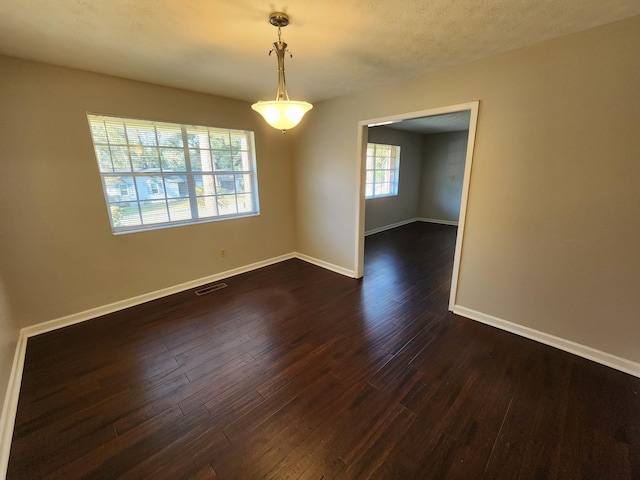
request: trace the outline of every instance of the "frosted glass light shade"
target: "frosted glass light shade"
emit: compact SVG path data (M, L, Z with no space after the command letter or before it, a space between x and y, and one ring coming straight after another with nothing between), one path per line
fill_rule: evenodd
M261 114L268 124L275 128L283 131L295 127L309 110L313 107L310 103L302 101L275 100L273 101L260 101L252 105L252 109Z

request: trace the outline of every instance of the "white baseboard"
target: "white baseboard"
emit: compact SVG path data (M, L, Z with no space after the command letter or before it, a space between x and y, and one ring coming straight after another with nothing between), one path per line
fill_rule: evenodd
M418 217L409 219L398 222L373 229L365 231L364 235L367 236L382 232L388 230L402 226L419 221Z
M12 368L0 418L0 478L4 478L7 469L25 358L27 342L29 337L78 323L142 303L223 279L293 258L297 258L306 262L355 279L354 271L297 252L284 255L198 279L85 311L22 329L17 342ZM629 360L583 345L461 306L455 305L452 310L456 314L539 342L602 364L640 378L640 363Z
M299 253L293 252L287 254L222 272L180 284L133 297L27 327L21 329L18 340L10 377L0 419L0 479L5 478L10 451L26 352L27 338L79 323L176 293L194 288L294 258L297 258L306 262L355 279L355 272L351 270Z
M355 278L354 271L296 252L290 253L201 278L119 301L48 321L24 328L20 331L27 338L69 326L112 313L153 300L211 283L287 260L295 258L349 277Z
M26 351L27 338L21 331L17 341L13 362L6 393L0 417L0 478L5 478L7 470L13 433L21 383Z
M454 221L443 220L421 217L416 217L409 219L405 220L388 225L365 231L364 235L367 236L379 233L388 230L416 222L422 222L439 224L455 226L458 226L458 222Z
M452 311L456 314L518 335L559 349L579 356L629 374L640 378L640 363L619 357L587 346L514 323L458 305L454 305Z
M296 252L294 255L297 258L306 262L323 268L348 277L352 278L356 278L355 271L344 268L307 255Z
M56 319L23 328L22 332L28 337L37 335L82 322L160 298L234 276L287 260L296 257L294 253L287 254L222 272L173 286L151 292L87 310Z
M457 221L453 221L436 219L421 217L415 219L417 220L417 221L447 225L456 226L458 226L459 223Z

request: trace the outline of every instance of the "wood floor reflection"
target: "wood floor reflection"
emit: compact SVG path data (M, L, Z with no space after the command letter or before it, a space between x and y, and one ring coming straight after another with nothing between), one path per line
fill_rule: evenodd
M456 227L416 223L366 238L366 276L361 280L350 279L295 259L225 280L229 287L198 298L191 290L29 340L9 467L9 479L61 478L328 479L334 478L505 479L640 478L640 380L560 351L451 314L447 310Z

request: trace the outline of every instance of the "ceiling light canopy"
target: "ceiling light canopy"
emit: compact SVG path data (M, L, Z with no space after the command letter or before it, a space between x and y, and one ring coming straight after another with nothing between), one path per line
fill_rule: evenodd
M285 53L291 54L287 49L287 44L281 40L281 28L289 25L289 18L285 13L275 12L269 16L269 22L278 28L278 41L273 43L273 48L268 55L275 51L277 57L278 67L278 79L276 99L273 101L259 101L252 105L252 109L256 111L262 115L269 125L284 132L296 126L307 112L313 107L310 103L303 101L294 101L289 99L286 83L284 65L284 59Z

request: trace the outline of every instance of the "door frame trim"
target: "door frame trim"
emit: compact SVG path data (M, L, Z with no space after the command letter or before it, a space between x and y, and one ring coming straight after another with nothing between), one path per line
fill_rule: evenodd
M354 254L355 258L355 278L361 278L364 274L364 248L365 226L365 164L366 146L368 139L368 128L375 124L398 121L464 111L470 111L470 118L463 184L454 258L451 288L449 302L449 310L453 309L456 304L466 221L466 217L469 200L469 191L480 101L473 101L465 103L391 115L362 120L358 122L357 157L357 170L359 174L359 180L356 190L356 237Z

